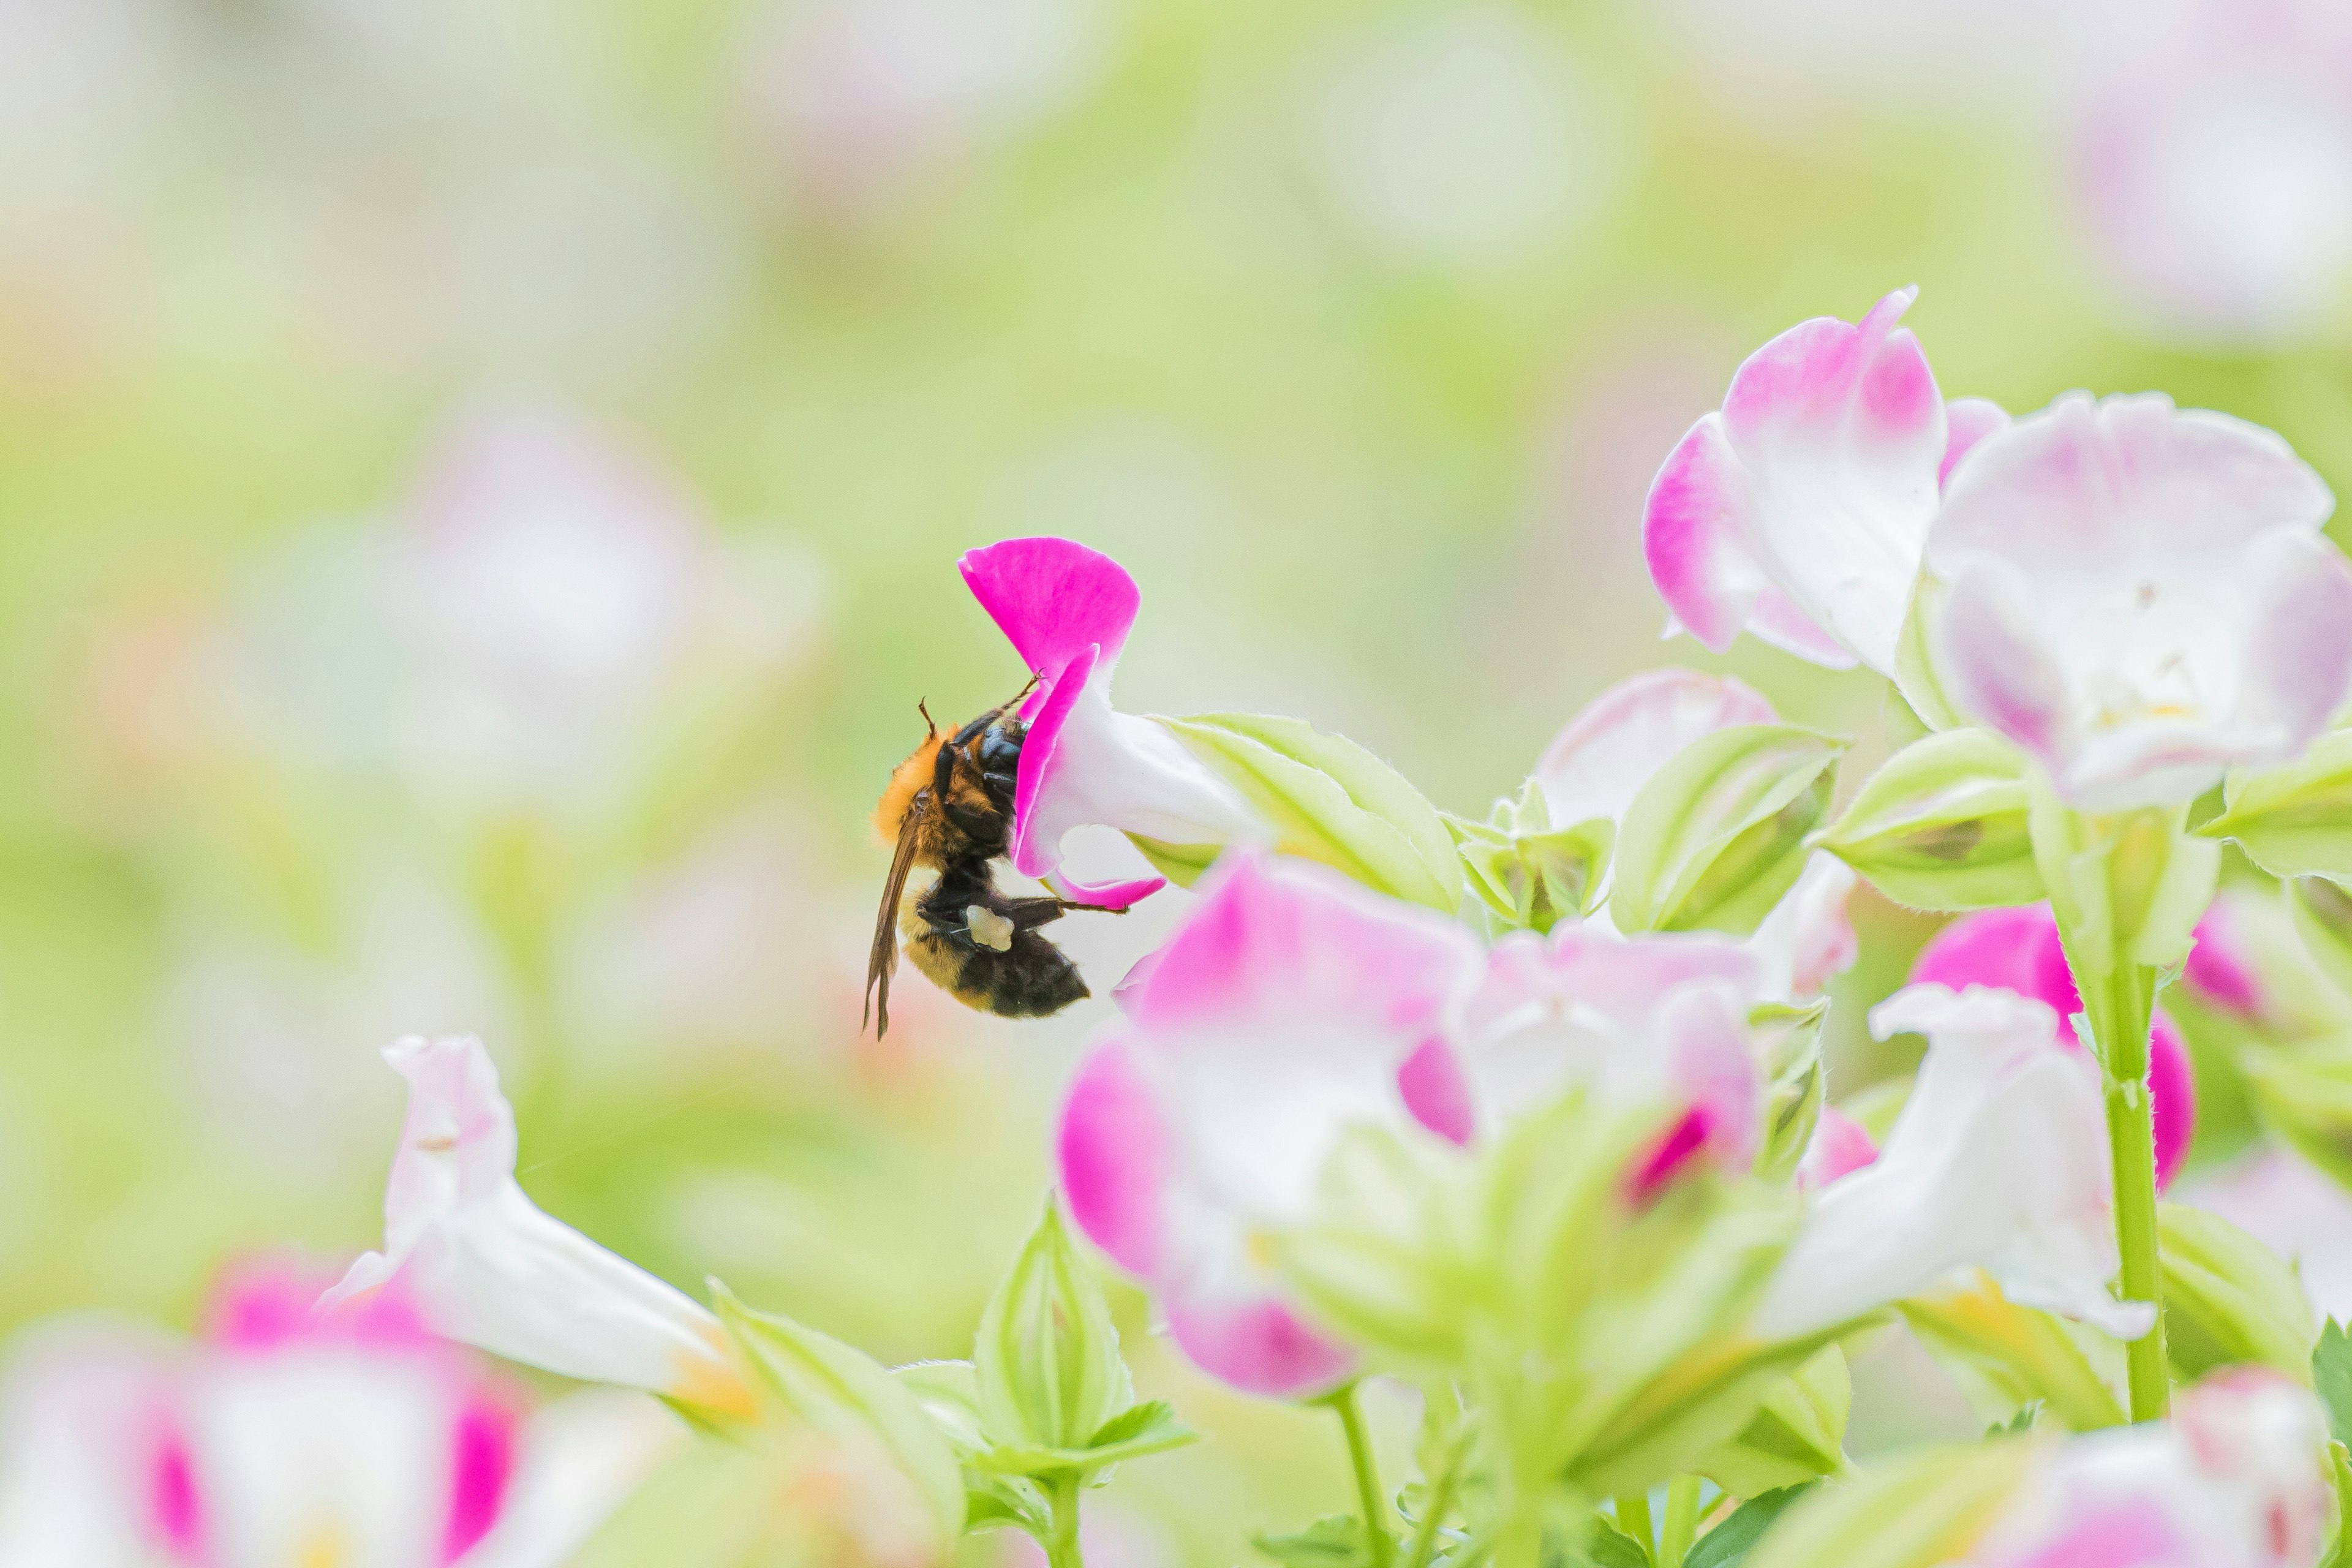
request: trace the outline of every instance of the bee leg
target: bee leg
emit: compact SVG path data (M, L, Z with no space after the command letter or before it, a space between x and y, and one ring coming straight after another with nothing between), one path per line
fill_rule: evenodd
M1004 906L1004 912L1013 921L1015 929L1026 930L1047 924L1072 911L1125 913L1124 908L1074 902L1053 897L1034 897L1008 900Z

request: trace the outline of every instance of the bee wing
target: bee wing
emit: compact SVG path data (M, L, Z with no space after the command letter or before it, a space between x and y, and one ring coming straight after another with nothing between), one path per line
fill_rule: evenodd
M891 867L885 885L870 951L866 989L867 1010L861 1017L861 1033L869 1016L877 1022L877 1039L887 1035L888 986L898 960L897 929L898 910L915 857L919 820L930 801L928 791L915 795L903 817Z

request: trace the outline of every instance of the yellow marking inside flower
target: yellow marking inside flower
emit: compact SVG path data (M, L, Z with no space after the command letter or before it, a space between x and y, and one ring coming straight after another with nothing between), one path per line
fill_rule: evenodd
M679 1352L676 1357L677 1375L665 1393L672 1398L748 1421L758 1417L758 1404L752 1389L732 1355L723 1331L714 1324L705 1331L709 1348L707 1353Z
M1245 1254L1252 1264L1263 1269L1271 1270L1277 1267L1278 1252L1275 1237L1266 1231L1253 1229L1246 1234L1244 1244Z
M415 1141L414 1147L422 1152L439 1153L454 1151L458 1145L458 1140L453 1136L443 1135L422 1138Z
M339 1528L329 1526L310 1536L301 1545L295 1557L296 1568L341 1568L347 1556L343 1536Z

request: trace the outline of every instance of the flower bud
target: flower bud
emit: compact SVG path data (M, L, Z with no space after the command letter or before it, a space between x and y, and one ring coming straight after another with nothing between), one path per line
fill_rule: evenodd
M2352 877L2352 731L2338 730L2321 734L2300 761L2290 766L2250 773L2234 772L2225 785L2225 810L2198 830L2206 837L2231 839L2263 869L2283 879L2316 874Z
M2164 1204L2158 1213L2168 1352L2181 1379L2189 1381L2222 1365L2255 1363L2307 1382L2316 1328L2308 1300L2293 1268L2258 1241L2217 1214L2176 1204Z
M1434 808L1392 768L1351 741L1318 731L1301 720L1222 712L1157 721L1180 744L1233 788L1270 831L1276 850L1331 866L1374 889L1453 915L1459 909L1463 892L1462 871L1453 838ZM1129 837L1162 873L1187 886L1216 858L1213 847L1169 845L1131 832Z
M1801 875L1806 860L1806 839L1826 814L1838 758L1848 743L1797 726L1758 724L1721 729L1685 747L1643 785L1623 819L1615 849L1611 914L1621 931L1715 929L1743 935L1752 931Z
M1044 1449L1083 1449L1106 1422L1133 1403L1133 1389L1104 1295L1062 1223L1057 1206L1051 1204L983 1312L977 1331L974 1357L981 1413L990 1434L999 1444Z
M2033 859L2022 756L1989 731L1961 728L1931 734L1897 752L1874 773L1820 842L1899 904L1931 910L1961 910L2036 902L2042 895L2042 879Z

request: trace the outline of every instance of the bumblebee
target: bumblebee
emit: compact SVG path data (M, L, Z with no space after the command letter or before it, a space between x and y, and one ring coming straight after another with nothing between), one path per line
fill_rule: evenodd
M995 888L993 862L1007 854L1013 818L1018 763L1026 726L1014 711L1034 683L1014 699L975 718L945 739L921 703L927 738L895 771L873 818L879 837L897 845L873 934L866 986L867 1016L887 1035L888 994L902 931L915 965L935 984L975 1009L1022 1017L1049 1016L1090 994L1076 965L1037 929L1073 910L1125 911L1048 896L1012 897ZM918 869L934 874L918 881Z

